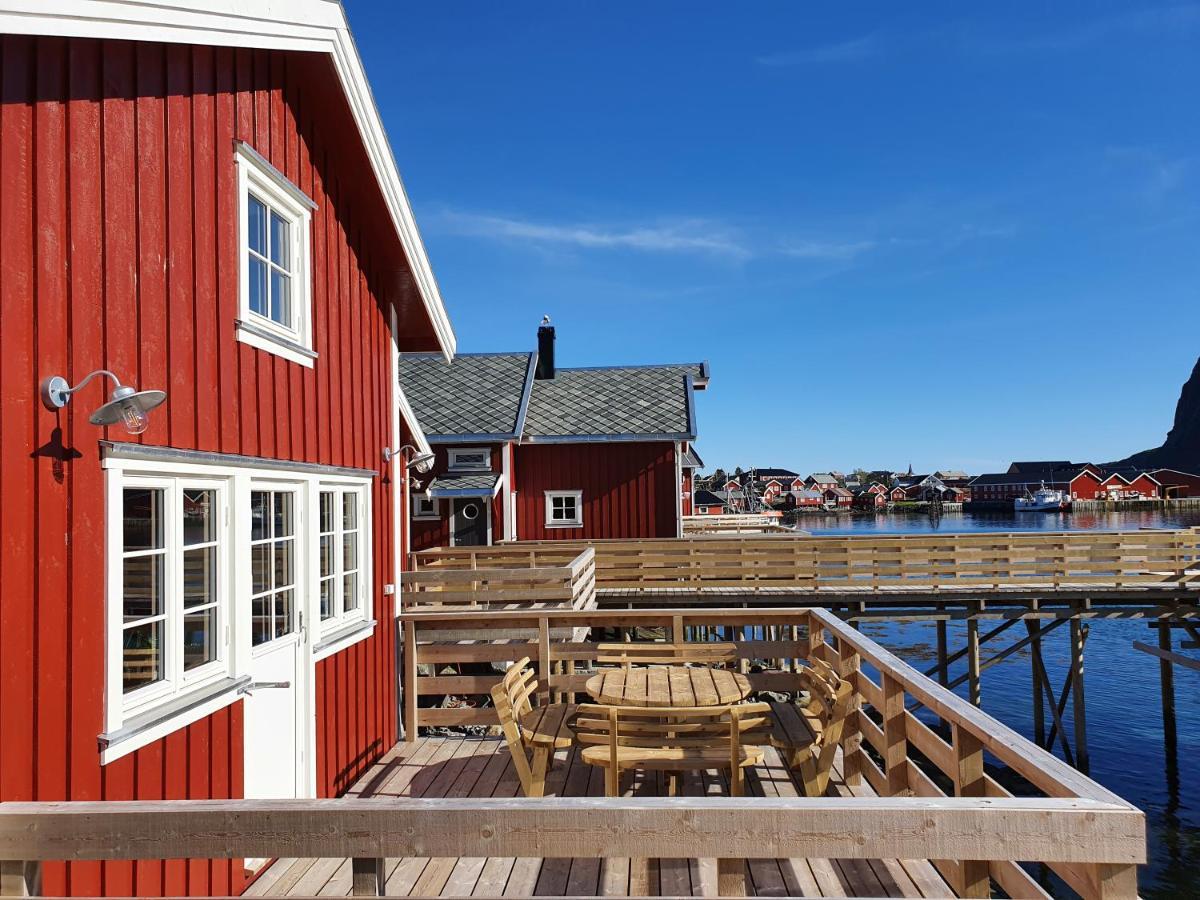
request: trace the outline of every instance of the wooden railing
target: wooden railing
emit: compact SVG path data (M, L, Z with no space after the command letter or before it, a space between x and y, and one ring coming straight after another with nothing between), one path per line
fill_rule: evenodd
M783 525L780 515L738 514L729 515L700 515L683 517L683 531L685 535L723 533L750 534L783 533L796 534L794 530Z
M454 568L444 567L420 569L402 574L402 603L405 610L460 608L466 607L543 608L585 609L594 605L596 581L595 550L585 546L568 559L557 557L552 561L542 560L531 564L494 566L471 555L456 557L463 565Z
M880 799L840 800L856 811L815 855L838 858L842 831L879 827L898 836L903 822L918 823L919 847L866 843L873 849L856 854L872 858L929 858L960 896L987 896L991 879L1012 897L1049 897L1019 862L1043 862L1083 897L1135 897L1137 863L1145 862L1144 815L1125 801L928 678L823 609L586 611L575 613L497 613L495 625L508 631L537 632L537 639L489 644L455 644L454 629L472 627L466 614L423 612L403 615L408 658L443 671L455 664L509 662L528 655L535 662L546 694L560 695L582 690L589 674L579 669L596 658L596 644L578 640L555 643L548 637L554 631L609 628L644 634L659 628L665 641L737 638L739 660L756 665L749 677L755 690L787 691L796 689L795 671L806 659L821 658L854 684L858 707L842 741L843 776L851 787L865 779ZM405 680L407 734L425 724L492 724L495 713L491 709L418 710L415 698L441 692L486 693L501 675L418 675L415 663ZM986 755L1021 779L1033 797L1015 798L983 769ZM979 817L969 834L944 830L938 816L948 809L973 810ZM1010 833L993 831L993 813L1026 802ZM950 727L948 740L905 707L913 699ZM1064 858L1064 844L1079 840L1088 846L1089 859ZM1084 808L1099 813L1080 837L1071 821ZM834 800L791 800L797 810L819 808ZM1044 829L1052 835L1044 845L1026 839ZM426 634L437 635L438 643L425 641Z
M39 862L53 860L282 857L352 858L354 895L382 896L386 857L717 858L721 895L745 893L744 859L767 858L925 858L929 853L998 862L1014 855L1112 872L1090 896L1134 898L1136 888L1126 874L1141 857L1142 836L1140 817L1102 801L1021 799L916 801L909 799L696 798L389 799L19 803L0 803L0 888L5 896L37 893Z
M1120 588L1187 585L1200 555L1200 529L1097 532L962 533L929 535L810 536L800 535L698 535L677 539L522 542L474 550L438 549L416 554L416 563L421 570L463 567L468 558L486 566L541 565L575 555L586 545L596 549L596 575L598 588L641 589L666 588L763 590L781 588L790 592L855 591L881 593L920 590L969 590L1048 589L1096 586Z
M1140 816L1135 808L1045 750L1029 742L971 704L937 684L827 611L813 610L808 637L811 654L839 667L840 672L853 680L861 707L843 745L844 774L849 784L864 777L879 797L916 797L942 803L947 796L1008 800L1013 795L985 771L985 759L988 754L1043 795L1069 802L1073 799L1101 802ZM1011 861L971 859L969 855L942 859L935 853L928 857L961 896L985 896L991 878L1011 897L1048 897L1024 869ZM1041 860L1081 897L1136 896L1136 871L1131 867L1111 864L1084 866L1066 860ZM908 700L916 700L950 727L949 741L908 710ZM863 668L864 661L879 675L872 678Z
M716 858L722 894L745 892L743 859L932 859L961 896L989 896L991 878L1011 897L1048 897L1017 861L1046 863L1085 898L1135 898L1136 865L1145 861L1145 825L1143 813L941 687L823 610L696 610L692 611L495 611L499 625L538 634L537 640L507 644L433 644L437 662L506 660L522 654L536 658L551 692L577 690L582 674L550 671L555 662L590 660L595 645L550 644L549 633L603 627L634 629L661 628L674 641L758 630L740 643L739 655L768 667L752 676L759 687L790 680L796 660L822 658L856 686L861 707L842 740L843 778L852 785L864 777L879 797L739 798L345 799L341 800L0 803L0 889L3 893L36 892L40 862L54 860L282 857L352 858L354 894L380 895L387 857ZM472 611L422 611L403 615L407 634L450 634L471 627ZM1013 770L1036 796L1013 797L984 771L985 754ZM906 698L916 699L951 726L949 742L904 709ZM483 689L491 676L471 676L470 690Z

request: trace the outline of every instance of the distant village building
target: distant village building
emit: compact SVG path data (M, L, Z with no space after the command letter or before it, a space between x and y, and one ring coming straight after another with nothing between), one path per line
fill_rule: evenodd
M724 499L715 492L705 489L699 489L695 491L694 504L694 515L720 515L728 512Z
M822 473L818 472L809 475L804 481L804 485L812 490L823 491L834 488L839 486L839 479L832 473Z

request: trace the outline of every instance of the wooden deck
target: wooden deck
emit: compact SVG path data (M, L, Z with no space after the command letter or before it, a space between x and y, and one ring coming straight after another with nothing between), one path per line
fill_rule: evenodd
M716 860L650 860L647 883L639 876L644 869L625 860L508 858L387 859L386 893L390 896L486 897L546 895L569 896L717 896ZM511 797L519 795L519 782L506 747L499 738L425 737L414 743L396 745L348 794L360 797L463 798ZM749 861L747 887L754 895L821 897L952 897L956 895L927 860L870 860L793 859ZM245 893L255 896L348 896L352 887L350 859L279 859ZM583 764L574 751L559 751L547 782L547 794L570 797L603 796L603 770ZM747 793L760 797L796 797L800 789L774 750L768 749L765 764L752 769L747 777ZM729 796L724 776L710 772L684 775L683 794ZM626 793L643 796L656 794L660 786L654 773L639 773ZM838 762L830 795L874 797L874 792L865 784L851 788L842 783Z

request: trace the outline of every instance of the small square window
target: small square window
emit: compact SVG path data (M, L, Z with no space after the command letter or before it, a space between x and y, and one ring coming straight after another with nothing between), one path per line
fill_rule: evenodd
M310 238L311 212L316 206L300 189L245 144L239 144L237 150L239 203L242 211L240 233L241 300L237 331L239 340L309 367L313 365L312 306L310 283Z
M582 525L582 491L546 491L546 527L578 527Z
M422 494L414 494L411 499L412 516L413 520L441 520L439 501Z

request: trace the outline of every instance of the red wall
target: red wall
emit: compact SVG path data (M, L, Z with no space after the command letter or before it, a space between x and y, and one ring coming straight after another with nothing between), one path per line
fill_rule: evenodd
M608 538L671 537L676 536L676 503L678 487L673 442L601 442L572 444L525 444L516 448L517 514L517 537L521 540ZM545 528L545 490L583 490L583 526L579 528Z
M97 749L104 702L103 500L98 441L128 437L85 421L102 394L96 385L58 415L43 409L35 393L40 377L60 372L73 382L94 368L108 367L133 384L168 390L168 403L153 413L143 443L379 469L389 437L389 338L380 285L406 289L396 274L395 241L361 150L345 137L355 130L323 56L232 49L4 36L0 47L0 406L5 414L0 469L0 800L206 798L239 797L242 790L242 708L240 703L102 768ZM306 369L233 340L238 297L234 137L245 139L315 199L314 240L316 366ZM396 735L392 599L381 591L392 578L391 472L384 470L373 486L376 636L317 665L318 767L321 794L344 789ZM240 866L225 860L47 866L45 893L222 894L241 890Z

